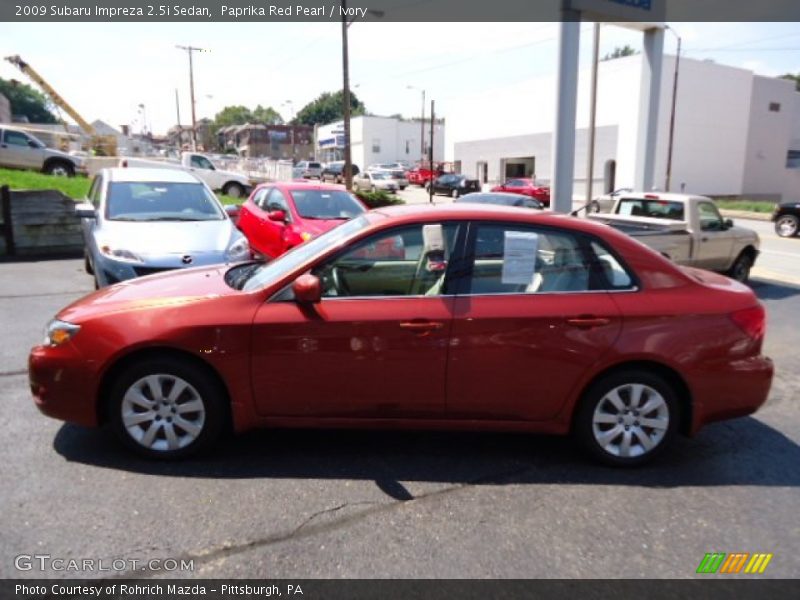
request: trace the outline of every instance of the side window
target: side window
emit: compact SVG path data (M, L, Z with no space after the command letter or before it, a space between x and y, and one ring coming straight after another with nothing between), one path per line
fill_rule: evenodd
M457 224L432 223L393 229L379 233L356 244L326 264L313 271L322 281L323 297L434 296L445 293L445 277L449 260L454 247L458 228Z
M26 135L20 132L6 130L4 142L9 145L18 146L28 147L29 145L30 138Z
M209 160L202 156L196 155L192 155L190 160L190 164L192 167L210 170L215 170L213 165Z
M267 197L266 202L266 210L269 212L282 211L286 214L287 218L291 218L291 214L289 210L288 204L282 192L276 188L273 188Z
M103 185L102 177L98 175L94 178L87 196L89 200L97 210L99 207L101 195L101 192Z
M257 192L253 200L254 204L263 210L266 210L266 205L265 201L269 194L272 188L263 188Z
M724 229L722 218L715 205L709 202L700 202L698 205L698 213L701 230L706 231L720 231Z
M516 294L571 293L612 289L631 289L632 278L611 253L598 243L567 231L544 230L517 224L478 224L474 239L474 248L467 290L471 294Z

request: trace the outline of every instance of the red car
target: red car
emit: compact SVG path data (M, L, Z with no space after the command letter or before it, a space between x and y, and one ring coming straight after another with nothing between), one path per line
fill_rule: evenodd
M340 185L314 183L303 181L263 184L257 187L239 210L237 225L249 240L252 249L269 258L274 258L294 247L335 227L345 221L366 212L364 205Z
M177 458L208 447L226 429L241 431L257 427L335 427L473 429L576 434L591 454L608 464L639 465L661 452L678 432L692 434L709 422L751 414L767 400L773 373L772 361L761 354L765 330L765 310L748 287L718 274L677 266L635 240L604 225L565 216L490 205L452 204L401 206L367 212L265 264L253 262L192 269L141 278L96 291L62 310L47 328L46 342L32 349L29 360L30 387L37 407L46 415L88 426L109 424L127 446L150 457ZM387 248L387 256L364 256L364 248ZM388 248L402 248L403 256L388 254Z
M429 182L444 174L444 170L438 169L433 170L427 167L416 167L407 172L407 178L410 184L416 185L424 187Z
M508 180L501 185L491 188L491 192L506 192L526 195L534 198L547 206L550 206L550 188L541 184L530 178L514 178Z

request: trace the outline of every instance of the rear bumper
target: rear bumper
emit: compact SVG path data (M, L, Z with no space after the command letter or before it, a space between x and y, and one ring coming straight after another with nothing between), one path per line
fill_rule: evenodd
M96 403L96 375L93 369L93 364L84 358L70 342L63 346L55 347L36 346L30 352L28 365L30 389L36 406L43 414L61 420L85 426L98 426L98 417Z
M694 400L689 434L693 434L705 425L712 422L749 415L755 412L765 403L768 398L774 371L773 361L769 358L761 355L745 359L732 360L713 369L706 369L701 373L695 373L688 381Z

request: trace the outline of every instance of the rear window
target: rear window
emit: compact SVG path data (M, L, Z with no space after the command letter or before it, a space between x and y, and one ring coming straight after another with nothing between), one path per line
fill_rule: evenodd
M615 213L626 216L634 216L675 220L684 220L684 205L680 202L652 199L630 198L622 198L619 202Z

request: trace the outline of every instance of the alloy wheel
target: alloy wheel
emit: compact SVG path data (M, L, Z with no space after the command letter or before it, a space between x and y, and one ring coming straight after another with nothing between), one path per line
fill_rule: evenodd
M189 382L173 374L157 373L140 378L129 387L122 398L121 409L122 424L126 432L133 440L146 449L157 452L173 451L184 448L193 443L201 434L206 422L205 404L199 393Z
M634 383L617 386L606 393L597 404L592 417L592 432L596 443L609 455L623 458L644 456L656 448L664 440L670 425L670 414L668 405L664 397L655 389L644 384Z

